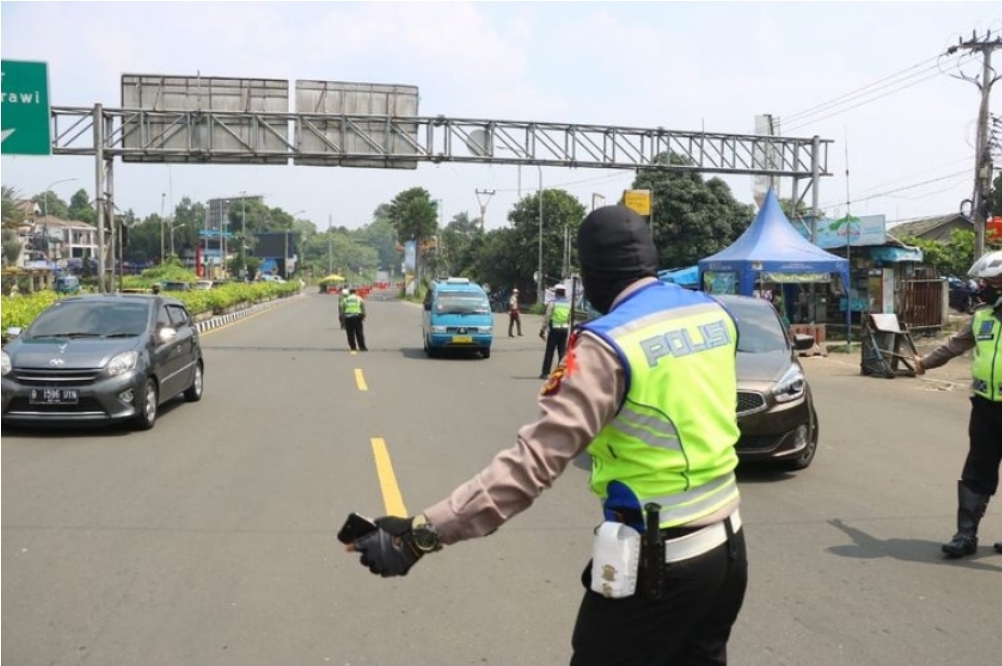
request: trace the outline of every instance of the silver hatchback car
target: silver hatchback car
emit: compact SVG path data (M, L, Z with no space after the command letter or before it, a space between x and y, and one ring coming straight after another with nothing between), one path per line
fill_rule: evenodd
M154 427L161 404L182 394L187 401L200 401L203 391L204 363L198 332L191 315L182 302L163 296L113 294L70 297L56 302L40 314L24 331L10 330L14 338L0 353L3 424L101 423L130 420L141 430Z

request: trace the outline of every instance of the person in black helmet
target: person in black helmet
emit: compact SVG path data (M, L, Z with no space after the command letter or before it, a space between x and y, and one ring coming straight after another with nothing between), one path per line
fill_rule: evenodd
M567 353L540 392L540 418L519 429L515 445L498 453L484 470L414 517L383 517L375 520L376 528L347 545L371 572L384 577L405 576L422 557L459 541L487 536L530 506L580 454L587 452L593 460L591 487L602 501L604 520L596 530L592 558L581 577L585 590L571 642L571 666L636 666L646 664L717 666L726 665L726 645L746 592L747 566L736 479L736 325L725 309L711 297L657 280L658 257L644 219L624 206L606 206L591 212L580 226L578 246L585 296L603 316L576 327Z

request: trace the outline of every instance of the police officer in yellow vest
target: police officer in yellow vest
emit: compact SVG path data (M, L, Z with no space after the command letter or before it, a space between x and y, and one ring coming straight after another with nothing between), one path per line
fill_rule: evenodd
M549 376L553 361L554 351L558 356L558 364L565 356L569 330L571 307L566 295L566 288L562 285L557 285L554 289L555 299L547 305L539 335L541 339L545 340L546 345L540 379L545 379Z
M975 554L978 546L977 530L990 499L998 490L1000 466L1002 462L1002 251L994 251L985 255L975 262L969 272L970 277L983 280L986 286L980 294L984 304L975 311L968 325L945 343L917 361L916 367L919 374L939 366L973 348L971 411L969 425L969 450L958 484L957 531L950 542L942 545L942 550L950 559ZM994 544L994 549L1002 554L1002 541Z
M515 446L498 453L486 469L413 518L385 517L375 520L378 528L348 546L372 572L386 577L405 575L422 556L463 540L486 536L530 506L580 454L587 452L592 460L591 486L604 518L593 536L592 559L581 577L585 588L571 642L571 665L634 666L641 664L724 665L729 634L743 602L747 579L747 566L736 479L736 325L726 310L711 297L657 281L657 255L644 219L624 206L606 206L591 212L580 226L578 246L585 295L603 316L580 326L571 337L569 351L541 391L539 419L520 428Z
M349 348L353 351L367 351L364 333L365 308L363 299L357 293L357 289L351 288L348 296L344 297L342 309Z

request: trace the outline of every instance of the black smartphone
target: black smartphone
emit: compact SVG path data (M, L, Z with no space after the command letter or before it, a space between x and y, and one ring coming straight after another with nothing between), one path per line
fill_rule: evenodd
M349 544L378 528L371 519L362 516L352 511L348 516L344 524L337 535L338 540L345 544Z

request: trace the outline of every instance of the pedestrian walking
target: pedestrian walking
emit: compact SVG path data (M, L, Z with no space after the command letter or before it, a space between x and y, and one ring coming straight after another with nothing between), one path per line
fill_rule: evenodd
M539 335L546 344L540 379L546 379L550 374L553 361L554 351L558 356L558 366L565 356L569 330L571 307L566 295L566 288L562 285L557 285L554 289L555 299L547 305Z
M591 561L582 573L584 592L572 637L571 666L635 666L646 664L726 665L726 646L745 594L747 574L745 539L738 510L740 495L734 473L737 464L736 371L737 326L727 311L708 295L657 280L658 258L645 220L625 206L606 206L592 211L580 226L577 243L585 296L602 315L577 327L565 358L540 392L540 418L520 428L515 446L500 452L483 471L414 517L382 517L366 535L350 541L349 550L359 552L362 565L384 577L405 575L423 556L463 540L486 536L529 507L582 452L592 458L591 487L603 504L604 520L595 531Z
M968 430L969 448L958 485L957 533L940 549L950 559L975 554L978 546L978 528L990 499L998 491L1000 466L1002 462L1002 251L993 251L975 261L969 272L970 277L982 280L984 284L981 295L984 302L976 308L967 325L945 343L915 362L917 374L924 374L926 370L941 366L969 350L974 349L972 366L971 407ZM1002 554L1002 541L994 544L994 549Z
M367 351L364 333L364 323L366 316L364 300L357 293L356 288L350 288L348 296L344 298L343 313L348 344L351 351Z
M514 337L513 331L517 326L517 336L523 336L522 332L520 316L519 293L518 289L514 288L508 302L509 324L508 337Z

